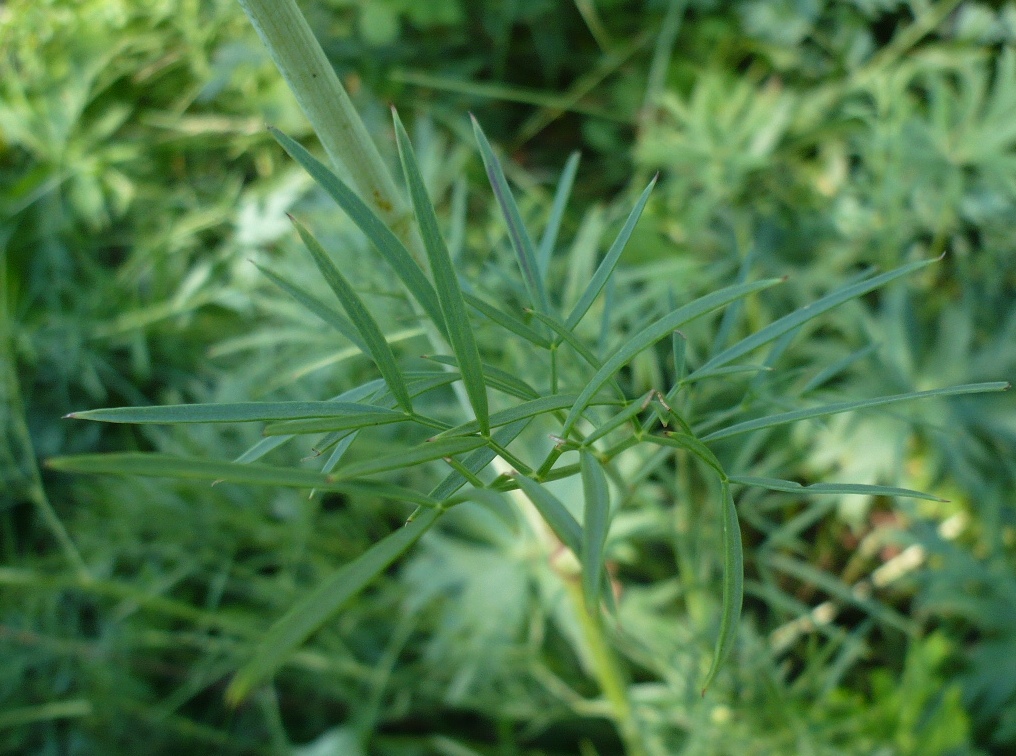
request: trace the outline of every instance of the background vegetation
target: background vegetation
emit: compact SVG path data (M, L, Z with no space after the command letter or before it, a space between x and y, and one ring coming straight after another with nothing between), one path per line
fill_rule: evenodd
M16 753L613 754L621 748L574 619L562 608L560 580L525 529L490 502L461 508L299 650L273 684L232 709L223 691L268 625L310 585L399 526L409 512L380 497L325 495L226 484L57 474L41 464L57 454L141 449L234 459L260 438L249 426L126 427L60 420L73 409L154 403L327 398L377 376L355 348L309 319L250 263L264 264L313 291L326 292L285 216L294 211L327 245L345 249L389 339L412 366L426 346L360 234L268 134L266 122L299 139L310 135L298 109L234 0L14 0L0 9L0 429L0 748ZM555 181L572 149L584 153L553 271L564 301L574 301L651 175L661 176L621 262L612 317L601 337L602 302L582 325L590 342L617 340L672 301L684 302L745 277L790 276L787 283L686 334L688 365L844 283L864 269L946 255L917 275L834 310L756 356L771 370L714 382L695 395L696 411L717 416L729 406L784 408L803 396L832 401L1010 378L1016 373L1016 5L995 3L876 0L711 2L315 0L301 4L382 148L396 162L386 103L395 103L407 121L453 248L479 292L516 296L498 261L511 256L465 114L470 110L512 159L507 167L527 219L541 229L550 213ZM1011 394L947 398L802 423L713 448L725 464L754 475L812 483L830 480L922 488L949 502L743 490L738 497L747 572L744 618L731 658L705 697L698 693L718 625L721 558L714 488L692 461L647 454L622 471L629 484L606 549L620 595L617 643L640 718L663 754L1006 753L1016 746L1016 529L1011 493L1016 483L1016 411ZM673 376L669 353L643 354L622 377L635 396ZM526 353L480 334L485 357L526 379ZM295 465L312 452L308 444L278 457Z

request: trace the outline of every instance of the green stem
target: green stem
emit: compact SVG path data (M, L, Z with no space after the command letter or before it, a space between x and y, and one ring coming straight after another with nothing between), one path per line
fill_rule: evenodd
M616 657L604 633L603 624L598 609L590 611L586 606L580 582L573 576L561 575L576 614L588 648L592 670L603 693L613 711L614 720L628 756L648 756L649 752L628 694L628 686Z

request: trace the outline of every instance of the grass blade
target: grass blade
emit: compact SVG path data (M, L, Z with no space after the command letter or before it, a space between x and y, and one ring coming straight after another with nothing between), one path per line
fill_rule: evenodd
M520 488L532 502L543 518L559 540L579 558L582 553L582 528L561 501L539 483L521 474L515 474L514 479Z
M581 558L583 591L587 609L591 614L598 608L603 587L602 582L604 571L604 552L610 521L610 510L609 491L605 474L599 461L590 451L582 450L580 460L581 474L584 494L585 510L582 532L582 547Z
M703 684L702 693L704 695L730 651L737 633L743 601L743 547L736 508L727 483L723 482L721 486L722 508L721 522L723 559L722 613L719 634L716 642L712 664Z
M794 493L819 494L862 494L866 495L923 499L931 501L944 502L949 501L930 494L903 488L877 485L833 483L822 483L805 486L794 481L750 476L730 476L730 482L742 485L757 487L770 490Z
M386 418L394 415L401 419L407 419L405 414L369 404L333 401L311 401L307 402L255 402L194 404L107 408L70 413L66 418L114 423L153 424L216 423L271 421L305 418L332 418L339 419L350 415Z
M435 283L440 306L445 320L450 345L459 364L460 373L466 393L482 433L489 436L490 428L488 400L479 354L456 273L440 230L434 208L428 196L412 145L398 116L393 107L393 117L400 158Z
M621 368L637 354L671 333L685 323L747 295L780 283L783 279L768 279L757 282L730 286L700 298L672 312L651 324L625 342L600 368L581 393L564 424L562 435L566 435L584 411L592 398Z
M787 412L738 423L711 433L702 437L702 441L717 440L755 430L776 426L801 420L827 416L862 409L871 408L936 396L952 396L1008 390L1010 384L1003 382L988 382L986 383L968 384L952 387L875 398L871 399L837 403Z
M329 480L333 481L371 475L383 472L401 469L476 449L485 444L485 440L477 437L458 437L431 441L418 446L405 449L395 454L364 461L346 466L329 476Z
M643 211L658 177L656 175L643 192L630 213L618 235L598 267L588 285L565 322L565 327L569 330L574 329L591 306L613 272L622 253Z
M361 349L365 354L369 353L366 345L351 322L334 309L296 285L266 268L255 263L260 272L311 313L317 316Z
M543 234L537 254L537 263L540 276L545 280L549 269L550 262L556 242L564 212L568 202L577 172L580 160L580 153L576 151L569 156L558 183L548 222Z
M374 361L400 407L408 412L412 412L412 402L403 376L397 365L394 354L379 326L351 285L339 271L321 245L301 223L290 216L301 238L313 257L324 278L337 297L365 343L369 354Z
M714 356L693 373L707 372L726 364L800 326L804 323L851 299L855 298L936 262L936 260L927 260L909 264L883 274L844 286L809 304L783 317Z
M510 239L518 259L526 288L533 306L544 312L550 312L549 302L543 280L540 274L533 242L522 220L520 211L508 185L502 167L475 117L471 116L473 128L479 147L488 178L509 230Z
M325 165L319 161L297 142L276 129L270 128L270 132L289 155L304 167L315 180L340 206L367 237L403 282L407 289L444 335L446 330L437 295L418 264L403 244L388 227L383 220Z
M428 511L375 544L357 558L340 568L297 602L268 631L252 659L237 672L226 691L226 699L236 706L260 683L270 677L303 642L322 626L335 611L364 588L416 542L441 517L441 510L435 509Z

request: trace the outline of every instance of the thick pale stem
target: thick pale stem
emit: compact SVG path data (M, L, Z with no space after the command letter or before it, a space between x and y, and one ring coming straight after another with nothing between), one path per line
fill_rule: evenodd
M294 0L238 0L262 40L332 161L346 168L361 195L393 229L406 223L406 205L365 126L299 8Z

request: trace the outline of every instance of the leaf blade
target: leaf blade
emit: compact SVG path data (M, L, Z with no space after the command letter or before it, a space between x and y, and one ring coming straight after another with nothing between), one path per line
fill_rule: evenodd
M585 504L585 511L582 532L582 546L581 559L583 592L587 610L592 613L597 610L603 589L602 580L604 572L604 553L610 522L610 505L608 484L602 467L596 457L590 451L582 450L580 454L580 466Z
M632 337L606 361L583 390L564 424L562 435L566 435L574 425L592 397L625 364L636 355L691 320L747 295L780 283L783 279L768 279L753 283L733 285L707 295L675 310L651 324Z
M428 530L436 523L443 512L434 508L376 543L365 552L333 573L297 602L269 628L254 657L237 672L227 689L226 698L235 706L261 682L270 677L301 644L317 630L347 601L357 594L406 551Z
M920 499L947 503L948 500L926 493L898 487L864 484L836 483L818 483L805 486L794 481L751 476L730 476L731 483L762 488L769 490L792 493L831 494L856 494Z
M394 108L392 112L400 158L435 283L438 299L445 320L450 345L459 364L460 375L468 398L482 433L488 436L490 429L488 398L480 358L463 297L452 261L439 228L435 211L427 193L417 160L408 136Z
M580 162L580 153L576 150L569 157L562 172L555 194L550 215L537 252L537 261L539 273L545 280L549 269L550 262L556 242L564 212L568 202Z
M602 290L616 266L621 254L626 246L657 182L658 176L655 176L640 196L621 229L580 298L565 321L565 327L570 330L574 329L586 313Z
M444 457L475 450L486 443L484 439L477 437L457 437L430 441L395 454L355 463L341 468L329 476L329 481L337 481L400 469L440 459Z
M322 246L302 223L290 216L291 220L329 286L337 297L362 338L373 360L400 407L407 412L412 412L412 402L404 377L399 369L392 349L378 324L352 286L338 269Z
M954 396L1007 390L1011 384L1004 382L988 382L973 384L964 384L959 386L880 397L873 399L837 403L787 412L746 421L710 433L702 437L703 441L718 440L743 433L793 422L847 412L937 396Z
M550 312L549 301L536 257L533 241L522 220L521 213L509 187L501 165L476 118L471 116L474 133L480 149L481 155L489 181L509 230L509 235L522 272L525 285L533 306L544 312Z
M514 479L518 485L534 505L558 539L577 556L581 559L583 538L581 526L558 498L536 481L521 474L515 474Z
M714 356L691 374L689 379L697 373L704 373L726 364L800 326L804 323L851 299L855 298L936 262L935 259L915 262L877 276L846 285L803 307L781 318Z
M403 413L370 404L338 401L294 401L290 402L251 402L163 405L132 407L104 408L70 413L67 418L113 423L154 424L222 423L261 421L267 422L293 419L339 417L352 414L373 415L382 418L395 414L405 418Z
M722 610L720 628L715 646L713 660L702 687L703 696L728 655L736 637L743 603L743 547L736 508L728 485L725 480L721 485L721 523L723 558Z
M277 129L269 128L270 132L288 154L302 166L315 180L340 206L372 243L441 332L445 334L445 325L436 293L419 266L405 246L379 216L325 165L319 161L300 144Z

